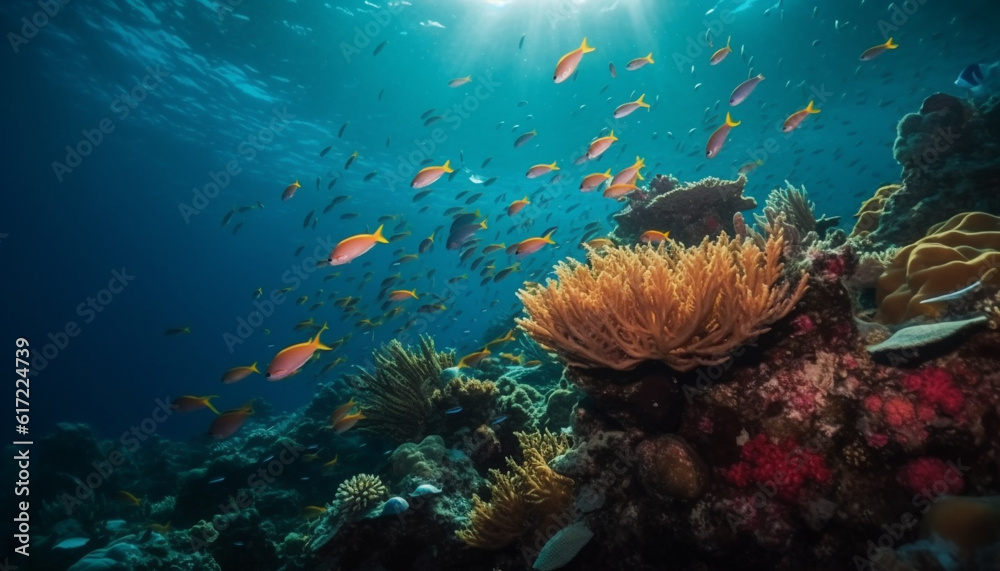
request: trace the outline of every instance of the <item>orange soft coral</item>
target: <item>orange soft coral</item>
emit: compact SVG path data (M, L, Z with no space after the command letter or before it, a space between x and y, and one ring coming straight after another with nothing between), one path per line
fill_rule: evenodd
M769 330L769 325L788 314L805 292L808 275L802 275L797 284L782 281L784 237L779 224L760 247L754 240L731 239L723 232L714 242L705 238L699 246L685 248L673 241L655 248L643 246L589 250L587 265L571 260L555 266L556 279L543 286L536 284L518 292L529 317L517 320L519 325L542 346L558 353L569 365L582 368L606 367L626 371L647 360L658 360L681 372L703 365L716 365L726 360L728 353L747 341Z

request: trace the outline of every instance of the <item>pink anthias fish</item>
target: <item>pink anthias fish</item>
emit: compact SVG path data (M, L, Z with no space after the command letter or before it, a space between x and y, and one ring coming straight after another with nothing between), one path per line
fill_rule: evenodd
M267 367L266 378L270 381L279 381L294 374L311 359L316 350L333 350L320 342L321 333L329 328L325 323L314 338L308 341L289 346L278 353Z
M338 243L331 252L327 262L331 265L340 265L345 264L362 255L372 248L377 243L388 243L388 241L382 234L383 225L380 225L373 234L359 234L345 239Z
M565 54L558 62L554 74L553 79L555 83L560 83L571 77L576 70L584 54L595 51L595 48L588 46L586 42L586 38L584 38L579 48Z
M740 122L732 120L731 115L727 112L726 120L724 124L717 129L710 137L706 146L706 158L713 158L717 155L724 143L732 127L738 126Z

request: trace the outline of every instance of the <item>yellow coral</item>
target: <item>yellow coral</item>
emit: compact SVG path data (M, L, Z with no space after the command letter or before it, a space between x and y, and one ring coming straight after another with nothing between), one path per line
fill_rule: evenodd
M876 192L873 197L864 202L854 217L859 218L850 235L852 237L859 237L866 236L877 227L886 202L890 197L903 187L898 184L891 184L880 187Z
M521 464L508 457L509 472L503 473L497 470L489 470L492 481L490 502L483 501L477 494L473 498L473 508L469 515L470 523L466 528L457 532L457 537L470 546L485 549L499 549L515 541L535 524L545 523L550 516L567 509L572 501L573 480L557 473L548 466L548 461L565 451L570 444L565 435L555 435L547 431L543 433L516 433L522 448L524 459Z
M989 284L1000 284L1000 275L994 273L992 277L985 277L989 269L1000 267L1000 217L980 212L957 214L944 223L931 227L926 236L899 251L879 279L876 291L878 309L875 319L883 323L898 323L922 315L937 316L944 305L920 303L924 300L959 290L982 278Z
M793 289L789 282L780 282L783 266L780 260L784 244L783 230L776 224L761 248L752 240L730 239L724 232L713 242L706 237L700 245L684 249L675 242L655 248L644 246L588 250L588 265L572 260L559 263L554 269L558 280L549 280L545 287L535 284L518 291L529 317L517 319L518 325L543 347L557 352L569 365L584 368L608 367L626 371L647 360L660 360L679 372L726 361L728 353L748 340L769 330L768 326L787 314L804 294L808 275L803 275Z

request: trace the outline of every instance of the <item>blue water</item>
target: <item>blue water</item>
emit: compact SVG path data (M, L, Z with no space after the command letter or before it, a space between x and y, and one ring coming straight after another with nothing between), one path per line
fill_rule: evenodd
M86 422L113 437L149 415L157 401L185 394L218 394L217 406L231 409L256 396L289 413L308 402L318 383L334 379L351 365L364 365L373 348L397 335L412 340L421 331L463 354L477 349L494 330L504 330L519 307L514 293L523 279L542 280L555 260L580 254L579 237L586 222L606 220L623 205L576 189L583 174L627 167L640 154L652 173L671 173L686 182L707 176L732 177L740 166L760 157L765 164L751 174L747 193L760 201L783 180L806 186L820 213L845 217L842 226L877 186L900 177L891 150L897 120L936 90L962 94L951 82L968 63L997 60L997 11L993 2L910 2L890 33L901 47L867 63L857 60L863 50L886 40L879 22L892 22L887 2L819 3L787 2L764 15L771 2L715 3L655 0L557 1L299 2L69 2L24 42L11 37L42 9L31 1L4 2L0 14L8 41L1 58L8 75L2 161L6 201L0 212L0 259L4 263L2 339L27 338L36 356L31 387L32 434L43 434L57 422ZM512 243L557 225L556 243L525 259L521 271L487 286L444 245L450 218L443 214L462 190L484 193L473 207L489 218L480 243ZM218 381L225 369L258 361L263 368L280 348L306 339L291 327L307 317L331 323L325 341L353 332L353 339L321 362L343 355L348 361L320 379L317 364L287 381L271 384L258 375L225 387ZM386 235L402 222L410 237L376 248L346 267L319 269L298 282L288 277L315 246L374 229L382 215L399 215L387 224ZM729 92L748 76L751 55L754 71L768 77L732 115L739 121L717 159L704 160L704 141L724 119ZM380 315L379 283L396 272L424 298L373 331L361 331L355 321ZM295 288L245 341L230 348L224 338L254 311L252 292ZM428 197L414 204L408 183L416 163L426 158L463 167L453 180L441 179ZM560 56L578 46L583 37L598 50L583 57L577 79L554 85L551 74ZM621 139L599 161L574 168L571 161L606 127ZM206 431L206 419L189 416L165 422L157 433L182 440ZM414 254L420 241L442 224L434 251L408 264L392 266L397 248ZM229 184L186 218L182 207L230 168ZM821 111L787 137L778 128L785 117L814 100ZM67 145L84 150L102 124L107 132L71 172L52 165L67 162ZM616 122L613 108L642 94L658 104ZM530 165L556 161L563 181L523 178ZM303 229L303 218L338 195L350 195L311 229ZM361 296L360 316L346 319L328 296ZM506 205L527 194L533 202L512 221L505 217ZM716 67L706 62L730 35L734 52ZM135 277L116 293L102 293L117 270ZM656 64L628 73L625 63L652 51ZM417 312L419 304L436 302L441 297L448 309L434 315ZM512 148L515 137L534 128L540 134L523 148ZM488 256L499 270L515 262L501 250ZM281 202L282 189L297 179L302 185L292 200ZM444 119L426 128L420 114L433 107ZM220 225L230 208L264 204ZM188 326L191 335L164 336L166 328ZM472 176L500 179L489 188L470 182ZM471 83L450 89L447 81L468 75ZM466 272L470 279L454 287L446 279ZM711 26L714 48L699 46ZM356 150L359 159L345 172L345 159ZM68 325L77 336L60 338Z

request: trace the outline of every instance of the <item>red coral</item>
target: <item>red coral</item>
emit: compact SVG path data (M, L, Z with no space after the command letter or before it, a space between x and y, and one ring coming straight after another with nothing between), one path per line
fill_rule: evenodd
M950 465L943 460L933 457L923 457L911 461L902 467L897 478L901 485L909 492L930 498L946 494L960 494L964 489L964 483L960 470Z
M872 413L878 413L882 408L883 402L881 397L873 394L874 395L870 395L864 399L864 405L867 410Z
M960 413L964 404L964 395L956 386L950 374L942 369L933 367L905 376L902 381L902 385L906 390L916 393L923 402L934 407L941 412L950 416L955 416Z
M794 329L793 335L797 336L812 332L815 328L815 324L808 314L803 313L794 318L791 322L791 324Z
M774 444L763 434L759 434L744 445L741 451L741 461L723 471L723 476L732 484L738 487L745 487L755 483L769 493L773 493L785 501L796 501L803 485L811 481L826 485L832 477L821 456L805 450L791 439L787 439L779 444Z
M908 400L899 396L892 396L884 401L883 410L887 423L892 427L898 429L908 425L914 421L916 417L916 412L912 403Z

